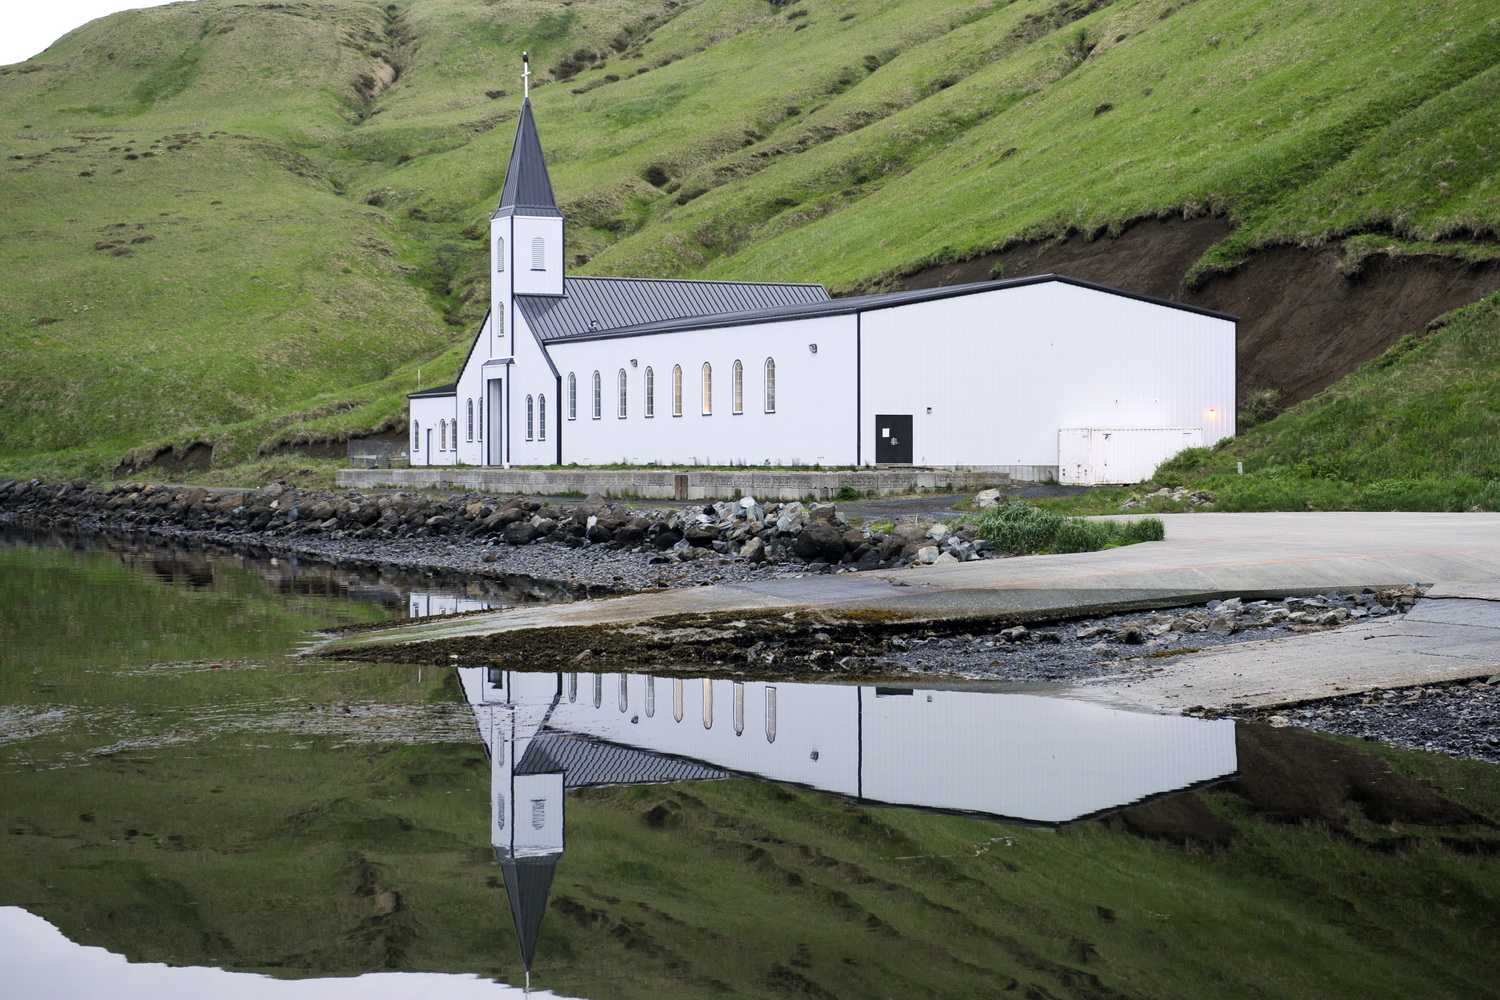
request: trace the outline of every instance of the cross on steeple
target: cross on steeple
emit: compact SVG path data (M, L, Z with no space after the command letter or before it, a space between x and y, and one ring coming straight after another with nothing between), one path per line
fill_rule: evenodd
M531 73L529 66L529 54L523 50L523 73L521 74L523 82L523 98L529 98L529 80Z

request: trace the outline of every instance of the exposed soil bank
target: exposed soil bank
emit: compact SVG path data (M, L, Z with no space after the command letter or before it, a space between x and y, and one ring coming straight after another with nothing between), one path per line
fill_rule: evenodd
M1239 398L1263 389L1277 389L1287 405L1310 397L1384 351L1406 333L1420 333L1435 317L1500 290L1500 261L1472 264L1446 257L1371 255L1350 275L1341 243L1314 249L1286 246L1264 249L1231 273L1210 275L1196 287L1186 287L1185 275L1207 250L1230 234L1232 226L1221 218L1141 220L1117 236L1089 240L1077 235L1062 240L1018 245L1001 252L921 272L901 281L902 288L924 288L1006 277L1054 272L1241 316L1237 361Z

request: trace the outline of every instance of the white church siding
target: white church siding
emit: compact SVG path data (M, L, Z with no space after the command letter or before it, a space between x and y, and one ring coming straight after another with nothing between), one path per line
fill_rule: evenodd
M861 456L864 463L875 462L876 414L911 414L914 464L942 466L1057 466L1059 429L1067 427L1202 427L1205 446L1233 433L1235 324L1232 320L1058 280L1041 281L864 312L861 321L862 387Z
M579 383L578 419L564 419L563 462L584 465L616 463L674 465L854 465L856 387L853 316L839 316L600 339L555 341L549 348L566 387L567 373L575 372ZM764 364L774 358L776 375L775 412L765 412ZM712 369L712 414L702 413L701 374L706 362ZM680 365L683 371L683 415L673 416L673 368ZM742 412L734 413L733 362L742 362L744 383ZM593 419L592 375L598 369L604 387L600 419ZM618 417L617 375L625 371L628 391L626 417ZM646 417L646 370L651 369L655 383L655 415Z
M451 431L455 415L455 397L450 394L415 396L410 398L410 422L407 432L412 435L411 465L451 465L457 463L458 453L452 448Z

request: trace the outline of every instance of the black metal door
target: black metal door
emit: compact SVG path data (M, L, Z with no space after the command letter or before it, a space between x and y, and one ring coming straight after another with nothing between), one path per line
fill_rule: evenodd
M876 415L876 430L875 459L877 464L911 464L913 460L912 433L913 416L909 415Z

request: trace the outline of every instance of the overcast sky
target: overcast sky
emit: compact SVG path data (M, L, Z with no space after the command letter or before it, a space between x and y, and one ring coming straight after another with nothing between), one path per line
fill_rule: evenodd
M24 61L39 53L64 34L92 20L120 10L159 6L172 0L6 0L3 18L4 30L0 32L0 66Z

